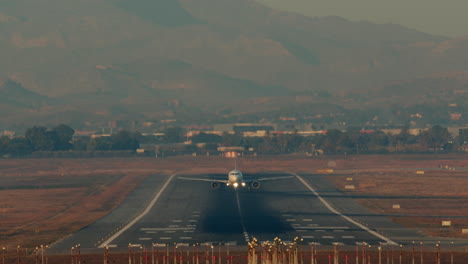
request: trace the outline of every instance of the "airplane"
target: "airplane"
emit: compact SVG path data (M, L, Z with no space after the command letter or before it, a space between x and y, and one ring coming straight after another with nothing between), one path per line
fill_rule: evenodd
M204 178L179 177L179 179L196 181L200 181L209 182L212 189L217 189L221 187L228 186L232 186L236 190L239 188L246 187L251 188L255 190L259 189L261 185L260 182L264 181L273 180L285 179L289 178L293 178L295 176L287 176L273 177L261 178L249 180L245 180L241 171L237 169L237 161L234 169L229 172L227 176L228 176L227 180L208 179Z

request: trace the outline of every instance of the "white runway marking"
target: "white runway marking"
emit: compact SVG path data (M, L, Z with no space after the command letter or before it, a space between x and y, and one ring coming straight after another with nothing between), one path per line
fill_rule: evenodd
M160 240L170 240L173 238L171 237L160 237Z
M307 239L313 239L316 237L312 236L302 236L302 238Z
M199 221L197 220L193 220L195 219L192 220L188 220L188 222L194 223Z
M164 191L172 180L176 174L172 174L158 192L156 194L149 204L141 214L136 217L129 223L105 241L98 248L102 248L110 243L131 227L149 212L156 203Z
M295 219L286 219L287 222L294 222L297 220Z
M187 233L194 233L194 230L185 230L182 232Z
M179 225L169 225L170 228L179 227Z
M177 223L181 223L183 221L181 220L172 220L172 222Z
M249 240L249 236L246 230L246 229L243 216L241 207L240 203L239 194L240 193L236 192L236 197L237 201L238 211L239 214L241 219L241 223L243 230L243 234L246 242L248 243L250 239Z
M139 230L144 231L174 231L187 230L191 230L195 228L191 227L175 227L173 228L142 228Z
M333 236L322 236L322 238L327 239L332 239L335 237Z
M356 237L352 236L342 236L342 238L347 239L353 239Z
M303 229L314 230L318 229L323 230L334 230L332 231L344 229L349 229L349 227L335 227L317 226L292 226L296 229Z
M151 240L151 238L139 238L140 241L144 241Z
M145 233L150 234L154 234L158 232L153 231L146 231Z
M311 222L313 220L311 219L303 219L304 222Z
M164 233L175 233L175 231L174 230L170 230L168 231L164 231Z
M180 237L180 239L185 240L189 240L193 238L191 237Z
M340 216L349 222L357 226L371 234L387 242L388 244L397 245L395 242L390 239L363 225L359 223L347 216L338 211L334 208L323 198L319 195L315 189L310 186L302 177L297 174L290 172L290 174L295 175L297 179L303 183L324 205L333 213L337 214L336 215Z

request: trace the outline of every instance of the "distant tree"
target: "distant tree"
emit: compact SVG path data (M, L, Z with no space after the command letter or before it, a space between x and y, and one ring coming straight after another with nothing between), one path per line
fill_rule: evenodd
M280 153L280 146L278 143L278 141L275 135L273 135L267 134L267 135L263 137L263 141L261 145L259 145L258 150L259 153L266 154L276 154Z
M430 129L421 133L420 136L421 143L426 146L435 150L436 150L443 148L450 140L451 142L451 136L447 128L443 127L439 125L435 125Z
M75 151L86 151L87 149L87 145L90 140L88 139L76 139L73 141L72 148Z
M112 150L112 142L110 137L99 137L97 138L93 138L90 140L89 141L87 145L87 150L90 151L107 151Z
M120 131L111 137L112 146L112 150L135 150L139 148L139 143L137 139L137 135L124 130Z
M164 130L164 135L165 133L164 139L163 139L165 143L179 143L184 141L184 137L183 134L184 130L180 127L169 127Z
M242 136L240 132L235 132L237 133L232 134L225 132L224 131L222 138L223 136L223 140L222 145L225 146L229 147L230 146L241 146L242 142Z
M10 147L11 141L9 137L3 136L1 137L0 138L0 155L4 155L9 153L10 151Z
M56 146L58 142L58 137L56 132L54 131L48 131L46 127L40 127L34 126L34 127L27 129L26 133L25 134L25 138L30 141L30 142L33 147L33 151L52 151L56 149Z
M31 154L33 151L33 147L31 143L28 139L22 137L18 137L11 140L9 146L9 153L13 156L22 156Z
M389 136L382 131L378 130L371 134L369 136L368 148L370 152L373 152L384 153L388 151L387 148L389 145L390 141Z
M69 126L64 124L60 124L60 125L54 128L53 131L55 131L57 135L58 141L56 147L57 150L68 150L72 148L72 144L71 143L73 136L75 132L74 129Z
M340 145L343 137L344 137L344 133L342 131L335 129L331 129L327 131L327 133L321 138L320 142L319 147L325 151L323 152L330 154L334 154L338 152L341 147Z

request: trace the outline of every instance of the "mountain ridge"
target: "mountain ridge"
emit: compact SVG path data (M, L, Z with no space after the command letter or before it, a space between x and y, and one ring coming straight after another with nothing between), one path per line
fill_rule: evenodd
M287 99L317 91L328 91L340 104L340 94L374 94L387 89L395 82L416 79L438 74L464 71L468 66L466 38L451 39L432 35L392 24L374 24L367 22L354 22L338 17L312 18L293 13L274 10L252 0L162 0L157 2L148 0L89 0L77 1L39 0L32 3L26 0L0 2L0 27L4 33L0 35L0 47L5 58L0 63L0 77L13 80L30 91L52 98L59 103L43 102L49 106L41 118L68 109L79 112L79 104L87 104L86 114L73 116L74 122L86 122L95 113L100 113L96 119L173 117L196 108L201 112L221 113L224 109L250 101L264 102L262 107L257 104L247 104L244 112L255 113L257 108L275 109L278 101L298 102ZM14 101L8 102L16 107L27 107ZM175 100L182 102L178 107L171 104ZM118 107L120 115L113 114ZM77 99L80 95L87 100Z

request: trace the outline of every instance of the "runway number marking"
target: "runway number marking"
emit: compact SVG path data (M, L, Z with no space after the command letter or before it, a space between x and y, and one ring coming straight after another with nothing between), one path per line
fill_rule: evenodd
M390 239L380 234L357 222L333 208L330 203L328 203L325 199L320 196L316 190L312 187L300 176L299 175L292 172L288 172L293 175L307 187L324 205L333 213L340 216L349 222L352 223L357 226L371 234L383 240L387 243L393 245L397 245L397 243L396 243Z
M149 204L141 214L136 217L129 223L105 241L98 248L102 248L110 243L131 227L148 213L156 203L164 191L172 180L176 175L177 174L172 174L161 188L156 194Z

